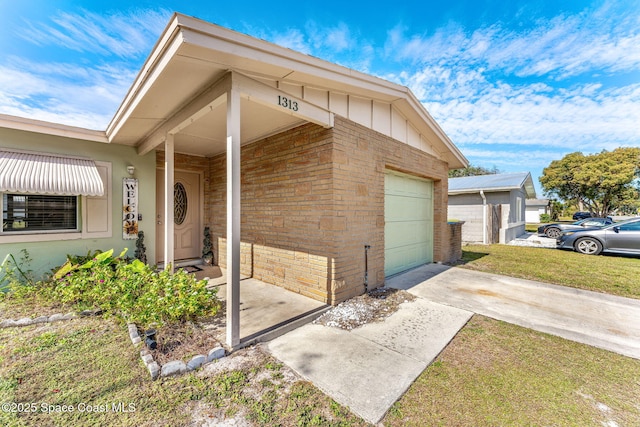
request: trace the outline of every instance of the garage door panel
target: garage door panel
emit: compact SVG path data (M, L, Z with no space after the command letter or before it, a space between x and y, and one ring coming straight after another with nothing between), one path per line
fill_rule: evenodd
M433 182L401 174L390 173L385 176L385 275L388 276L433 261Z
M431 216L432 204L430 199L392 195L386 195L385 200L386 211L385 213L386 221L409 221L414 220L423 221Z
M398 247L411 244L424 243L430 241L431 236L430 229L432 224L425 222L401 222L388 224L385 231L385 243L387 248Z

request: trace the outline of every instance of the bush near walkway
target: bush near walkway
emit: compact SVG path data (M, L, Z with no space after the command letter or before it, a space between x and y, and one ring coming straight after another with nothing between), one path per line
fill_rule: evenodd
M115 258L112 250L95 254L87 260L71 257L55 273L51 279L38 283L33 286L13 286L8 298L34 298L42 301L53 302L72 307L78 311L87 310L102 310L104 314L117 316L128 322L134 323L143 328L193 320L198 317L215 315L221 307L216 295L217 289L208 289L206 280L197 280L191 275L182 270L171 273L167 271L156 272L149 266L136 259L130 262L124 258L126 250Z

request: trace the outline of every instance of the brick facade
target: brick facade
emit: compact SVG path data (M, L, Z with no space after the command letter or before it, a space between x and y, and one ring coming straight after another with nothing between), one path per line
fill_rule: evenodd
M449 230L447 226L447 163L424 152L336 115L334 128L328 129L312 124L306 124L291 130L242 147L241 154L241 241L241 273L333 305L364 292L365 244L370 245L368 264L369 289L384 284L384 173L390 169L434 180L434 261L446 261L449 254ZM176 169L183 168L193 160L192 168L205 168L205 225L210 225L214 244L214 261L224 267L226 263L225 225L226 207L226 164L224 154L208 159L176 155ZM157 164L162 165L163 157L159 154Z

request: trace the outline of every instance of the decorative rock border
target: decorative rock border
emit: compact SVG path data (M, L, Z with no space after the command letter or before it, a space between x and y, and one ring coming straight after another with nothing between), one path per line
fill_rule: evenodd
M152 380L162 377L166 377L174 375L178 375L195 370L206 364L222 358L226 356L226 350L222 347L218 346L210 350L207 355L200 354L195 356L186 364L179 360L171 361L161 366L154 360L152 354L145 348L140 351L140 355L143 362L149 371ZM63 315L58 313L48 316L40 316L36 318L25 317L16 320L12 319L7 319L0 321L0 328L21 327L44 323L49 323L66 320L72 320L77 318L98 315L103 312L99 310L86 310L76 314L72 312ZM136 348L142 345L143 342L135 324L127 324L130 339Z
M140 355L143 362L149 371L152 380L162 377L167 377L175 375L180 375L197 369L206 364L222 358L226 356L226 350L222 347L218 346L210 350L206 356L201 354L195 356L186 364L180 360L176 360L168 362L161 366L154 360L152 355L146 347L140 351ZM135 324L127 324L130 339L136 348L142 345L142 340Z
M78 317L82 317L93 316L101 314L102 310L86 310L76 314L72 312L65 314L58 313L47 316L40 316L36 318L25 317L16 320L12 319L6 319L0 322L0 328L19 327L29 326L31 325L43 323L48 323L66 320L72 320Z
M15 320L13 319L7 319L0 322L0 328L19 327L29 326L31 325L43 323L54 322L65 320L70 320L74 319L78 317L75 313L68 313L64 315L59 313L48 316L40 316L36 318L32 318L26 317Z

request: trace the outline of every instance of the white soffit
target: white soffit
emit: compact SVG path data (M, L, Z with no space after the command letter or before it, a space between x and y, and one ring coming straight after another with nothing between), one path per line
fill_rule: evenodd
M60 155L7 150L1 149L0 154L0 192L19 193L31 193L35 194L101 196L104 194L104 186L94 161L86 158L69 157Z

